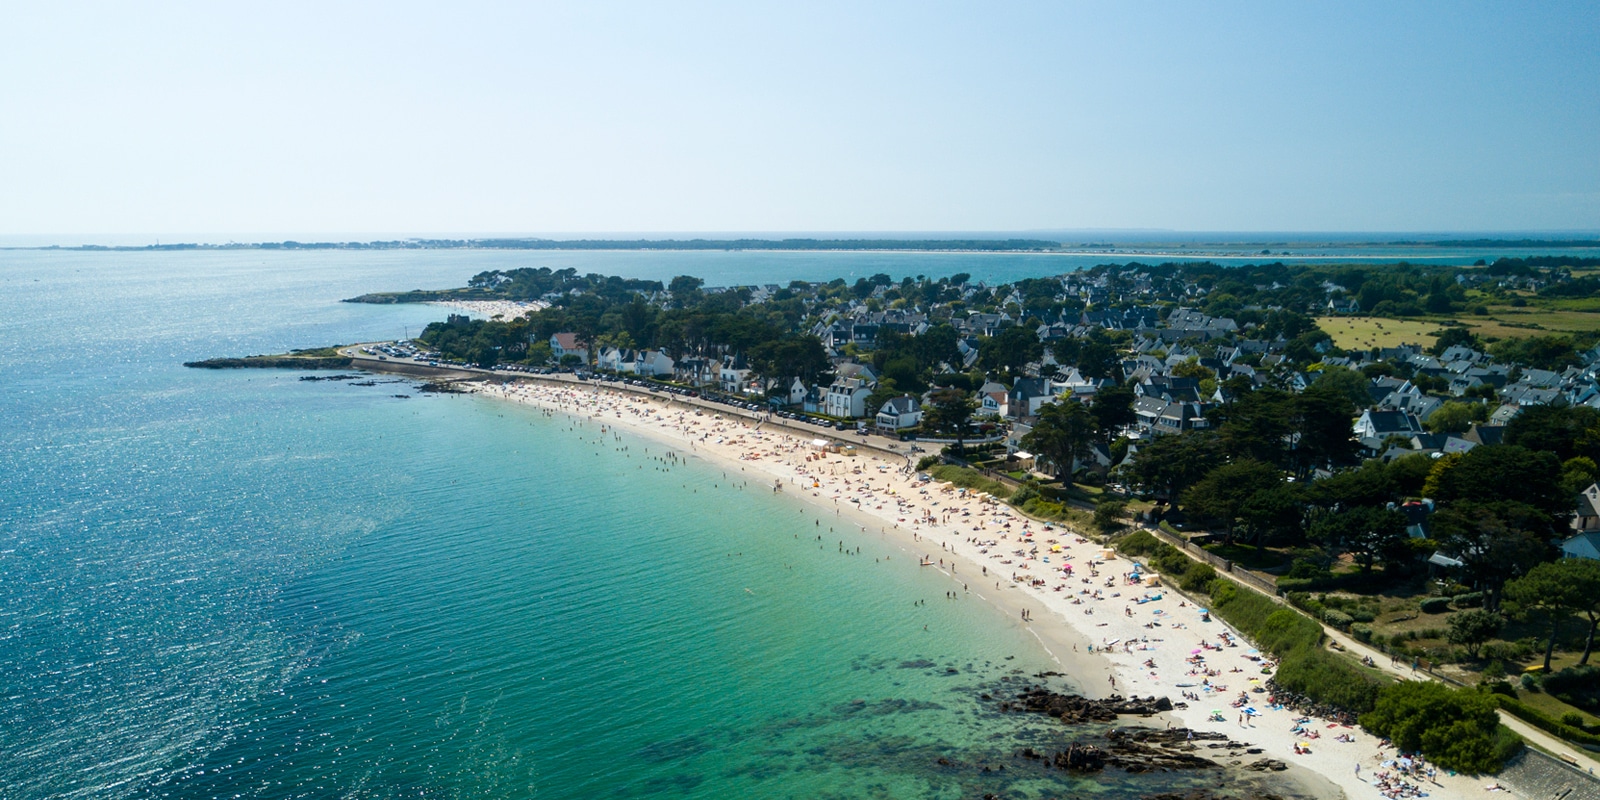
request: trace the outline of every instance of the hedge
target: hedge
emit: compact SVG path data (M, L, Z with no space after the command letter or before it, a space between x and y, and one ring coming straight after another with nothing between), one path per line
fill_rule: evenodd
M1460 594L1453 597L1451 602L1458 608L1471 608L1481 606L1484 600L1484 593L1480 591Z
M1553 719L1514 698L1497 693L1493 695L1499 703L1501 708L1521 719L1566 741L1582 745L1600 745L1600 735L1595 735Z
M1230 582L1217 580L1212 593L1212 611L1250 637L1260 648L1276 655L1280 663L1275 679L1278 685L1289 691L1301 693L1315 702L1359 712L1371 710L1381 685L1353 663L1321 649L1323 630L1315 620L1290 608L1285 607L1258 593L1242 589Z
M1451 602L1451 598L1443 597L1433 597L1422 600L1419 605L1420 609L1423 613L1434 614L1444 613L1448 611Z

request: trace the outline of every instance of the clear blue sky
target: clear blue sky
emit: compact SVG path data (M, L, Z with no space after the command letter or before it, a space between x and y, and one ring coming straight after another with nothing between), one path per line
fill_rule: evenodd
M568 3L6 3L0 23L0 234L334 231L472 232L1004 230L1145 227L1189 230L1426 231L1600 229L1600 8L1593 2L1298 3L1258 3Z

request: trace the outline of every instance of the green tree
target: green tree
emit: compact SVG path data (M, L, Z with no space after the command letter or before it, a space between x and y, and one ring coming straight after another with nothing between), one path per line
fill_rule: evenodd
M1397 458L1389 463L1385 469L1386 476L1396 492L1403 497L1422 497L1423 488L1435 461L1426 454L1415 453Z
M1102 330L1095 328L1084 338L1062 338L1053 345L1053 353L1058 363L1065 366L1075 366L1084 377L1092 379L1118 378L1119 355L1116 348Z
M1465 647L1470 658L1477 660L1481 646L1498 635L1504 623L1504 619L1500 614L1482 609L1471 609L1453 614L1447 620L1448 632L1446 641Z
M1453 689L1432 681L1402 681L1381 690L1373 710L1361 715L1359 724L1376 735L1389 738L1400 752L1420 752L1441 767L1471 774L1495 772L1500 766L1494 742L1499 735L1498 705L1491 695L1471 690Z
M1596 630L1600 625L1600 562L1586 559L1567 558L1537 565L1524 576L1505 584L1505 598L1517 607L1548 620L1551 626L1547 643L1544 668L1548 672L1559 623L1574 612L1584 616L1589 623L1585 646L1579 665L1586 665L1593 649Z
M1213 411L1211 415L1224 451L1234 458L1244 458L1280 466L1287 466L1288 444L1294 425L1293 400L1291 394L1276 388L1266 387L1236 398L1233 403Z
M1172 367L1170 371L1174 377L1191 378L1198 380L1215 379L1216 373L1209 368L1199 363L1198 357L1192 356L1186 360Z
M1515 445L1478 446L1455 460L1439 459L1439 465L1444 468L1433 482L1434 500L1488 503L1504 501L1528 505L1551 517L1565 514L1573 507L1574 498L1564 495L1560 488L1561 464L1555 453L1534 451Z
M1552 452L1563 462L1582 455L1600 462L1600 411L1586 406L1536 405L1524 407L1507 425L1504 432L1504 442L1538 452Z
M1089 410L1094 419L1102 444L1109 443L1116 434L1136 421L1136 416L1133 409L1135 397L1133 389L1127 386L1108 386L1098 391Z
M1314 385L1288 403L1292 446L1289 452L1288 466L1298 478L1304 479L1319 467L1351 465L1357 462L1358 444L1354 437L1351 422L1355 409L1348 398L1335 387Z
M1106 500L1097 504L1093 516L1093 523L1100 533L1107 536L1115 535L1127 527L1124 520L1126 505L1122 500Z
M1310 532L1311 538L1320 542L1331 552L1352 554L1364 570L1368 573L1379 559L1392 563L1401 559L1406 551L1407 535L1404 516L1390 509L1374 506L1362 506L1326 515L1314 522Z
M1336 393L1348 399L1352 408L1365 408L1373 403L1368 378L1361 373L1344 367L1330 366L1324 368L1312 384L1314 388Z
M1550 671L1554 645L1558 636L1560 623L1574 612L1594 601L1580 596L1583 582L1570 580L1576 573L1564 568L1561 561L1538 564L1522 576L1506 583L1504 587L1505 598L1513 609L1546 620L1549 626L1543 665L1546 674Z
M1053 473L1057 478L1070 479L1076 462L1089 456L1096 434L1096 425L1093 417L1083 404L1074 400L1044 404L1039 409L1038 420L1030 431L1021 438L1022 445L1055 466Z
M924 408L923 425L935 431L954 434L957 439L957 452L964 451L964 440L970 420L977 411L978 403L964 391L952 388L936 390L929 396L930 404Z
M1249 459L1242 459L1214 468L1185 492L1184 501L1188 510L1222 521L1230 538L1246 502L1257 493L1277 488L1282 481L1282 473L1273 465Z
M1029 362L1037 360L1043 354L1043 345L1033 328L1019 325L1002 330L994 336L979 342L979 364L986 369L1016 374Z
M1545 542L1546 536L1535 531L1549 531L1549 521L1534 508L1512 503L1486 504L1459 502L1443 508L1433 516L1432 538L1438 542L1442 551L1462 562L1461 572L1463 579L1485 593L1485 609L1498 610L1502 587L1548 558L1551 549Z
M1473 422L1481 422L1487 419L1487 409L1483 403L1469 403L1457 401L1447 401L1429 415L1425 423L1428 430L1435 433L1459 433L1467 431Z
M1482 345L1468 327L1450 327L1444 329L1437 337L1435 343L1427 351L1436 356L1453 346L1464 346L1476 350L1481 350Z
M1141 445L1130 464L1124 470L1124 477L1127 482L1149 492L1164 496L1176 506L1185 491L1223 461L1221 444L1213 432L1201 430L1157 437Z
M1249 540L1264 548L1269 542L1298 544L1302 540L1306 508L1303 493L1296 484L1283 483L1275 487L1257 492L1248 497L1238 510L1239 526Z

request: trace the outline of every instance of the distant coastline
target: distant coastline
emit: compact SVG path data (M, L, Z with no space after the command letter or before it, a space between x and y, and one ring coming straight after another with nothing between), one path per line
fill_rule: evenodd
M1416 239L1357 241L1212 240L1201 234L1192 242L1176 241L1071 242L1031 238L896 238L576 239L522 238L414 239L332 242L303 242L291 240L274 242L182 243L135 245L50 245L7 247L0 249L129 252L159 252L237 250L499 250L522 251L716 251L1024 253L1077 254L1159 254L1204 257L1218 250L1236 251L1269 248L1253 255L1271 255L1270 248L1319 248L1333 246L1344 248L1487 249L1536 249L1600 248L1600 238L1532 238Z

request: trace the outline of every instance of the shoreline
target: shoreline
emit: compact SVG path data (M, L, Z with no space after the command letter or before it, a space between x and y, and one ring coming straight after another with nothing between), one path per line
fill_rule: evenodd
M676 401L672 396L644 395L601 386L500 379L469 384L474 393L594 421L649 438L686 455L782 484L782 491L824 511L830 507L866 532L873 526L924 569L939 569L959 592L976 596L1028 631L1084 696L1166 696L1189 705L1163 714L1170 724L1226 734L1262 749L1261 756L1290 764L1283 777L1305 786L1323 782L1352 798L1384 796L1370 780L1396 754L1365 732L1316 720L1296 726L1299 714L1270 706L1265 693L1252 691L1267 679L1272 667L1233 630L1214 617L1204 623L1196 605L1169 587L1131 582L1134 563L1106 550L1062 524L1033 521L1004 505L935 481L923 482L905 466L864 449L853 455L819 454L799 432ZM1433 798L1462 797L1480 792L1487 780L1439 773L1435 781L1410 781ZM1231 705L1241 694L1258 715L1248 717Z

